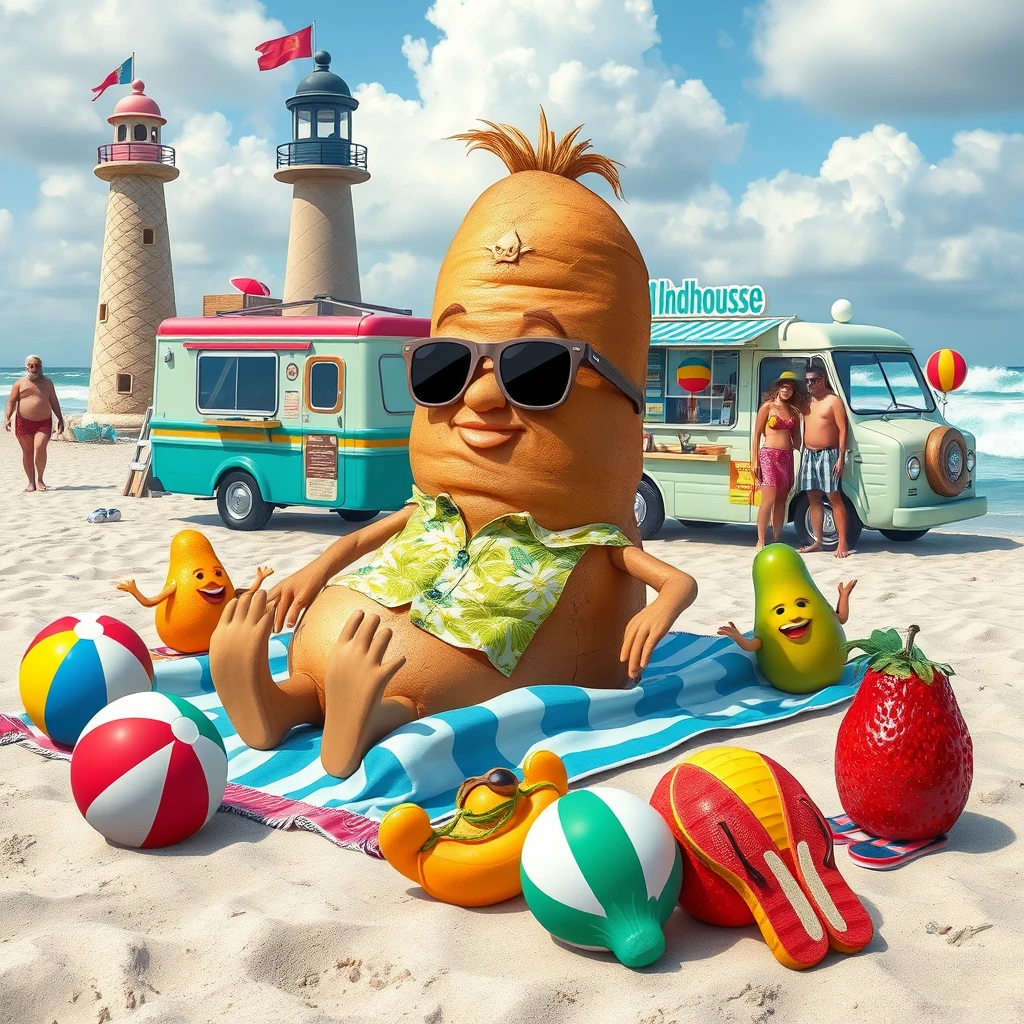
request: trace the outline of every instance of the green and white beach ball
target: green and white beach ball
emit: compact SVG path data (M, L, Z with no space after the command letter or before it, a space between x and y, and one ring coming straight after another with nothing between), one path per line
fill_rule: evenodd
M626 967L641 967L653 963L665 952L663 927L673 911L681 889L682 865L678 846L664 819L646 802L629 793L613 788L598 787L569 793L542 811L528 832L522 853L521 874L524 895L531 912L552 935L567 943L587 950L611 950Z

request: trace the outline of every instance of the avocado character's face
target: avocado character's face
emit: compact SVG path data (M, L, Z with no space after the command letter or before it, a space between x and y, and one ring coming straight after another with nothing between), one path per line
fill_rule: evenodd
M195 568L192 573L192 578L197 594L207 603L214 605L222 605L226 598L226 575L221 565L215 564L210 567Z
M771 610L772 621L777 623L776 627L779 633L787 640L795 643L809 640L812 626L811 603L808 598L800 596L790 601L777 604Z

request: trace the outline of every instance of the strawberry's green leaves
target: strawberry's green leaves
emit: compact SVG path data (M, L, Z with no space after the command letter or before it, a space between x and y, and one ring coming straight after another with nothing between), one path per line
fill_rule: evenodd
M901 679L915 675L928 685L934 681L936 670L949 677L955 673L949 665L932 663L920 648L914 645L909 653L905 650L904 643L898 631L892 628L885 630L873 630L870 638L847 642L844 649L848 653L857 650L861 652L853 659L854 663L867 662L873 671ZM911 628L916 634L916 627Z

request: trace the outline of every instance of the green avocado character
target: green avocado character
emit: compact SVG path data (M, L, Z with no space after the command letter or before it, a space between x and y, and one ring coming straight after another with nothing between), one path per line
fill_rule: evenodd
M857 581L839 585L839 599L834 612L813 582L799 553L788 545L776 543L765 547L754 557L752 571L755 596L754 639L743 636L732 622L718 630L719 635L728 636L744 650L756 652L757 663L764 677L777 689L794 694L812 693L836 682L842 677L846 660L844 625L849 618L849 596Z

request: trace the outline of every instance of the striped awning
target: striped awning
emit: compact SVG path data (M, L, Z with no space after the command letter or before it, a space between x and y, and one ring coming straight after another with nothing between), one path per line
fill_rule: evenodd
M705 319L657 321L652 322L651 343L657 345L733 345L746 343L784 322L785 318L740 319Z

